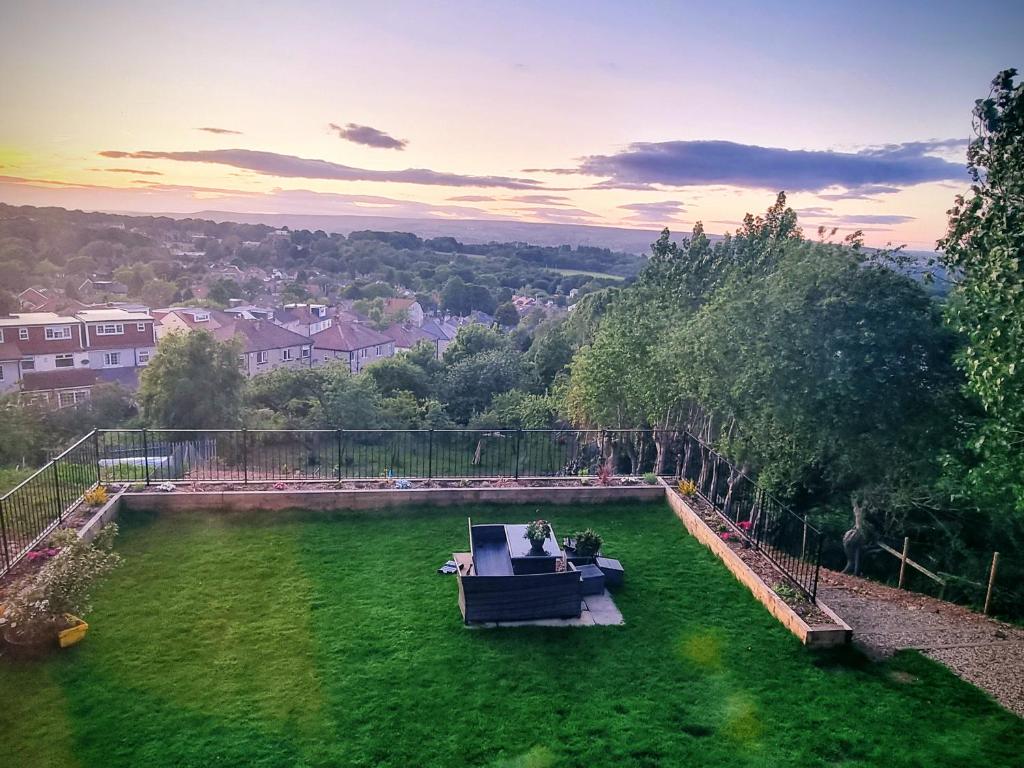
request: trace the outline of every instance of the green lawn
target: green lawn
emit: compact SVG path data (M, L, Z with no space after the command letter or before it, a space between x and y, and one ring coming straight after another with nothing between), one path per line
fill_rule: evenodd
M628 584L616 597L627 623L619 628L465 630L456 603L456 578L433 573L453 550L466 548L466 514L478 521L524 521L535 508L461 508L323 516L132 515L122 519L124 566L100 591L86 642L43 663L16 665L0 658L0 764L12 766L712 766L1017 766L1024 748L1022 722L941 667L913 654L875 666L850 653L817 655L803 649L712 556L692 539L663 504L544 509L559 534L587 525L597 528L627 567Z

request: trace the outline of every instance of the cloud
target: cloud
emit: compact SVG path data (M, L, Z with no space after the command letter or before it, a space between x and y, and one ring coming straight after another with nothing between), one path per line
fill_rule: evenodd
M337 133L340 138L355 143L377 148L404 150L409 141L396 139L385 132L372 127L348 122L344 127L334 123L330 123L329 128Z
M151 170L124 168L93 168L88 170L96 172L119 173L153 176L159 176L164 175L160 172Z
M607 187L657 184L675 187L723 184L739 187L795 191L818 192L834 187L851 190L869 187L896 187L966 178L963 164L936 157L935 152L948 153L963 142L952 140L912 142L867 148L854 152L795 150L748 145L725 141L680 141L632 143L625 150L609 155L593 155L582 158L576 173L606 178L599 186Z
M571 207L553 207L535 206L516 209L516 214L555 223L594 223L602 217L588 211Z
M570 198L565 196L538 194L522 195L504 198L509 201L529 203L544 206L550 205L557 206L562 206L566 205Z
M542 183L531 179L500 176L481 176L433 171L429 169L380 170L362 169L318 159L312 159L263 151L240 149L222 149L218 150L172 151L141 151L131 152L111 150L100 152L100 156L118 159L168 160L218 164L252 171L260 174L279 177L353 181L371 181L459 187L493 187L513 189L534 189L540 187Z
M447 198L448 201L459 202L491 202L496 201L496 198L484 195L464 195L462 196L458 196Z
M841 215L834 218L832 223L851 225L867 224L884 225L894 225L906 223L917 220L914 216L890 214L854 214L850 215Z
M197 130L219 135L242 135L242 131L216 127L202 127L195 129Z
M685 211L684 204L677 200L666 200L668 201L635 203L618 206L619 208L630 212L626 219L641 222L653 222L678 221L677 217Z
M573 175L579 173L578 168L530 168L526 169L522 169L522 173L539 173L561 175Z
M832 201L843 200L865 200L876 201L874 195L891 194L902 191L902 188L898 187L882 185L864 185L833 193L822 193L817 196L823 199Z

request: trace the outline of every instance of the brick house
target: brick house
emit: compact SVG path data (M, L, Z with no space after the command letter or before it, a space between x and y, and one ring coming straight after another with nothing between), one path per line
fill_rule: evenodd
M146 312L105 308L78 311L72 315L49 312L18 313L0 318L0 391L19 390L27 397L62 407L88 399L92 386L102 381L115 380L130 387L137 385L138 369L148 364L156 345L153 317Z
M236 339L242 344L241 365L244 373L250 377L266 373L279 368L311 367L313 360L313 342L308 338L269 321L239 319L214 331L214 336L222 341Z
M348 362L350 369L355 374L374 361L393 356L395 348L394 341L387 336L364 324L348 322L334 322L331 326L312 336L316 349L316 364L325 364L340 360Z

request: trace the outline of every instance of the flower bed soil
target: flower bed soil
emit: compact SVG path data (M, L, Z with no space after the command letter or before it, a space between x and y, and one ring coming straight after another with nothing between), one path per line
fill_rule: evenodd
M782 595L777 588L780 584L791 586L788 577L760 552L745 544L742 532L710 506L705 500L695 494L683 496L687 503L713 531L718 532L726 545L760 578L775 590L776 594L806 623L811 626L835 624L834 620L822 611L801 593L791 594L786 589Z
M461 489L482 488L588 487L634 487L646 484L641 478L616 477L603 484L594 478L552 477L548 478L491 478L483 479L471 478L426 480L422 479L349 479L326 481L250 481L246 483L237 480L227 481L174 482L174 492L215 492L248 491L255 492L333 490L411 490L427 488ZM160 483L154 482L149 486L134 484L130 486L132 493L165 493L172 492L159 489Z

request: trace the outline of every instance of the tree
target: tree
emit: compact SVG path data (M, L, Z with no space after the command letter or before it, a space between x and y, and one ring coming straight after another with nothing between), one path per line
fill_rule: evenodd
M153 279L145 283L140 293L142 301L152 308L165 307L169 305L173 300L178 290L175 284L165 280Z
M231 299L242 297L242 290L235 280L227 278L219 278L211 283L208 292L208 298L212 301L225 306L229 304Z
M142 373L140 381L139 399L145 422L152 427L190 429L231 428L239 425L245 380L239 366L240 347L235 341L219 342L208 331L171 334L162 340L157 352Z
M949 213L949 230L938 246L944 251L941 259L952 275L958 276L948 305L947 318L966 340L957 359L967 378L967 390L983 407L983 416L974 423L970 457L963 468L968 490L978 502L999 511L1001 520L1011 511L1016 519L1016 534L1007 529L1003 534L1018 537L1018 545L1024 545L1024 364L1024 128L1024 84L1015 84L1016 69L1002 71L994 80L988 98L977 101L974 111L974 138L968 149L968 168L972 181L970 195L957 197Z
M19 310L19 302L15 296L11 293L9 291L0 289L0 316L9 315Z
M498 306L494 315L496 322L505 327L513 327L519 324L520 317L515 305L510 300Z
M514 350L504 348L489 350L461 358L456 362L447 366L444 375L442 388L449 413L458 420L466 423L473 415L485 411L496 395L515 389L528 387L530 383L523 362L522 355Z
M446 365L453 365L469 357L488 351L503 349L508 347L508 339L499 332L485 326L473 323L459 328L453 341L445 350L443 358Z
M364 373L372 380L378 392L385 397L389 397L403 391L410 393L420 399L426 398L432 390L431 382L426 371L410 360L408 356L397 356L376 361L364 369Z

